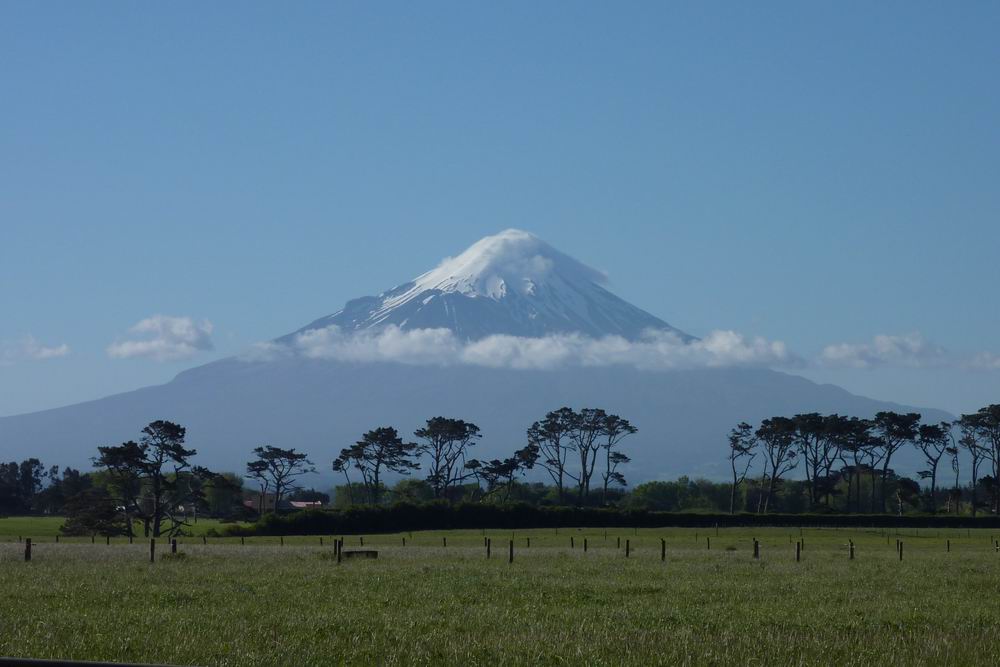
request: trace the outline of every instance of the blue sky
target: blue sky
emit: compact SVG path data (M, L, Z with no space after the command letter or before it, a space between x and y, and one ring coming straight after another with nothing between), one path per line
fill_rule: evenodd
M614 292L692 334L728 329L782 341L811 364L798 372L868 396L962 411L1000 400L1000 362L1000 319L994 291L1000 282L1000 75L1000 6L995 3L418 3L171 3L167 5L8 2L0 14L0 415L48 408L169 380L177 372L293 330L346 302L405 281L480 238L510 226L530 230L574 257L608 272ZM173 360L109 355L108 346L134 337L128 329L156 314L189 318L196 329L189 355ZM824 347L848 343L846 368L822 361Z

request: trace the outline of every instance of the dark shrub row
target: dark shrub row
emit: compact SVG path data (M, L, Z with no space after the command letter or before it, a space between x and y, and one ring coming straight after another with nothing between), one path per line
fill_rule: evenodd
M794 527L868 527L985 528L1000 527L1000 517L990 516L976 518L955 516L913 515L902 516L880 515L784 514L710 514L628 511L617 509L531 506L526 504L495 505L427 503L421 505L399 504L388 507L361 507L344 510L308 510L281 516L270 514L252 526L231 526L225 532L232 535L317 535L385 533L418 530L474 529L517 529L575 527L642 528L665 527L751 527L755 526Z

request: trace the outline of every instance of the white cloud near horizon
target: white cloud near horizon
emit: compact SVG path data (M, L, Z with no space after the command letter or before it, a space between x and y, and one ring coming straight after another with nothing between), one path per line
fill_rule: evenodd
M964 365L966 368L974 370L985 370L989 371L1000 370L1000 354L988 352L982 352L974 357Z
M867 369L886 366L917 368L936 367L948 364L948 353L943 347L926 341L921 334L915 332L902 335L877 335L870 342L860 343L839 343L826 346L820 354L820 364L829 367Z
M67 343L51 346L43 344L29 334L19 341L7 342L0 341L0 361L8 364L20 361L38 361L64 357L70 354L71 350Z
M114 342L105 349L111 358L146 358L158 361L173 361L191 358L199 352L215 349L211 337L213 326L207 319L199 323L190 317L179 317L160 315L154 315L139 322L129 329L129 333L139 336L137 338Z
M345 333L336 326L301 333L288 345L265 343L255 346L242 357L249 361L264 361L295 354L309 358L361 362L387 361L418 365L448 365L463 364L495 368L546 369L568 366L605 366L620 365L652 370L744 366L768 367L773 366L797 367L802 365L802 359L789 352L783 342L747 337L732 331L714 331L703 339L687 343L670 332L648 331L639 341L631 341L619 336L592 338L576 334L557 334L536 338L496 335L473 341L463 341L446 328L406 330L390 326L376 332Z

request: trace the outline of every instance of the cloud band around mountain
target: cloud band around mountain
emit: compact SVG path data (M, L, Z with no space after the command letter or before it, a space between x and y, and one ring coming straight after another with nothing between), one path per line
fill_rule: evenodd
M802 365L802 360L790 353L783 342L748 337L732 331L714 331L701 340L686 342L672 332L648 331L640 340L632 341L620 336L593 338L577 334L556 334L534 338L505 335L494 335L471 341L461 340L446 328L403 330L393 325L375 332L345 332L335 325L305 332L295 337L291 344L272 343L260 345L243 357L248 360L266 360L281 356L298 355L308 358L358 362L393 362L420 365L447 365L462 364L496 368L531 369L549 369L568 366L609 366L618 365L653 370L746 366L768 367L775 366L793 367Z

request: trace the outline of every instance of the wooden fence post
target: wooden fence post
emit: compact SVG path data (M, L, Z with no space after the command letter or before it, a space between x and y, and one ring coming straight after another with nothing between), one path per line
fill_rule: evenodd
M530 548L530 537L526 537L526 548ZM586 544L586 539L585 542Z
M283 536L280 536L279 538L280 542L280 546L284 546L284 543Z
M177 551L177 540L172 538L171 543L171 553L176 555Z
M153 563L155 562L155 538L150 538L149 549L150 547L150 562Z
M58 543L59 543L59 537L61 537L57 534L55 537L55 542Z
M513 563L514 557L514 542L512 538L509 542L509 563Z
M405 547L406 545L406 537L402 537L402 546Z
M336 560L339 565L342 561L342 539L335 541L336 547Z
M202 535L203 543L203 545L207 545L207 536ZM321 540L322 542L322 538L320 538Z
M753 557L755 560L759 559L759 542L755 537L753 540Z
M854 558L855 546L853 542L853 540L849 540L849 560L853 560Z
M618 537L617 538L617 548L620 549L621 547L621 540L620 536Z
M31 560L31 556L32 542L31 538L26 538L25 543L24 560L27 562Z
M661 538L661 561L665 561L666 553L666 542L664 538Z
M710 537L706 537L706 546L707 550L710 550Z
M903 561L903 544L901 540L899 543L899 549L898 553L899 561Z
M575 537L571 536L571 549L574 549L575 547L575 543L574 538Z
M588 550L588 540L585 536L583 544L583 550L585 554Z
M950 553L950 539L949 539L947 540L946 541L946 552Z
M626 542L625 557L628 558L630 554L630 540L626 539Z
M485 543L486 541L486 555L487 559L490 559L491 555L491 542L490 538L486 538Z
M241 546L244 546L245 544L245 537L243 536L241 536Z
M801 557L801 543L797 541L795 544L796 544L795 553L796 562L799 562Z
M363 536L359 536L360 544L360 546L364 546L364 540Z
M447 547L447 544L446 537L442 537L442 545L443 547Z
M108 535L106 535L106 545L110 546L110 536Z
M91 537L92 544L96 543L95 542L95 536L93 533Z

